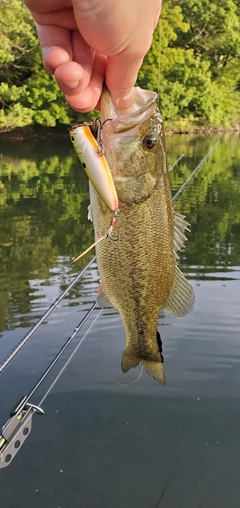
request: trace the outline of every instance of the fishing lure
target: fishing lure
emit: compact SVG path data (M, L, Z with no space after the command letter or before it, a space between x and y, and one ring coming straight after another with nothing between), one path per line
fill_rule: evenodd
M101 140L101 133L102 125L100 119L98 119L99 123L98 133L100 131L99 139L96 140L88 126L94 124L82 124L74 126L70 129L70 138L80 161L89 179L99 195L109 209L115 212L118 208L118 198L111 172L104 154L104 147Z

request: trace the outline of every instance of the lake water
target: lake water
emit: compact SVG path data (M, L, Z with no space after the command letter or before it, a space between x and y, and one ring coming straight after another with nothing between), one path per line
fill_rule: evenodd
M155 382L144 372L138 382L131 384L140 374L139 366L124 375L120 369L121 355L124 347L125 335L121 320L113 309L104 312L43 404L44 416L34 415L32 432L11 464L0 472L0 507L12 508L23 505L32 508L240 508L240 442L239 438L240 414L240 134L230 134L195 136L173 136L167 138L168 158L170 167L180 155L185 155L171 173L173 195L214 144L221 141L176 203L176 209L185 214L192 227L186 246L180 257L180 268L192 282L196 296L195 307L191 314L180 320L162 312L159 318L167 381L165 388ZM0 363L75 276L91 258L92 252L74 266L71 260L93 241L92 224L87 221L88 184L69 141L65 140L37 142L0 142ZM93 265L2 374L0 378L0 427L6 422L10 411L22 395L28 394L40 376L70 335L95 299L98 282L97 266ZM33 397L32 402L37 404L96 315L95 310L69 348Z

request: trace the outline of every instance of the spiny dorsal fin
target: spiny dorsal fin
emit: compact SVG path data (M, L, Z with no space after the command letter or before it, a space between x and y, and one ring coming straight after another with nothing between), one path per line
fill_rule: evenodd
M179 250L181 250L184 245L184 242L188 239L185 235L185 230L189 231L189 227L188 229L189 223L185 220L185 216L177 212L174 212L174 249L175 253Z
M177 317L182 317L189 313L193 309L194 299L195 299L193 289L189 281L185 278L183 274L180 270L176 264L174 282L167 301L163 308L170 313Z

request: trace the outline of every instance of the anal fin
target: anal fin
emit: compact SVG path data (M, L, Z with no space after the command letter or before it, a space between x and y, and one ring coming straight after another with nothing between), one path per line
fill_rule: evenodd
M189 281L185 278L183 274L180 270L176 264L174 281L167 301L163 308L170 313L177 317L183 317L191 311L193 307L195 298L194 293L192 286Z

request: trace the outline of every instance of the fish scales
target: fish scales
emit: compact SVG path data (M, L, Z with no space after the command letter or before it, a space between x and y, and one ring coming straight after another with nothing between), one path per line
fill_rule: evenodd
M133 108L120 115L113 107L109 94L105 91L102 98L102 121L112 118L104 124L102 133L106 156L117 191L120 211L113 229L112 238L103 241L96 246L97 261L101 280L100 304L108 302L117 309L123 321L126 333L126 346L122 359L122 371L126 372L141 362L146 371L155 379L165 385L165 378L159 346L156 335L159 310L165 308L176 315L185 315L192 307L194 295L190 284L183 276L177 267L177 258L174 246L174 233L179 227L175 220L172 202L169 176L166 163L166 152L162 119L157 107L157 94L136 88ZM106 206L92 185L90 183L90 194L91 208L96 240L108 229L112 213ZM184 230L188 225L180 215L180 233L184 238Z

